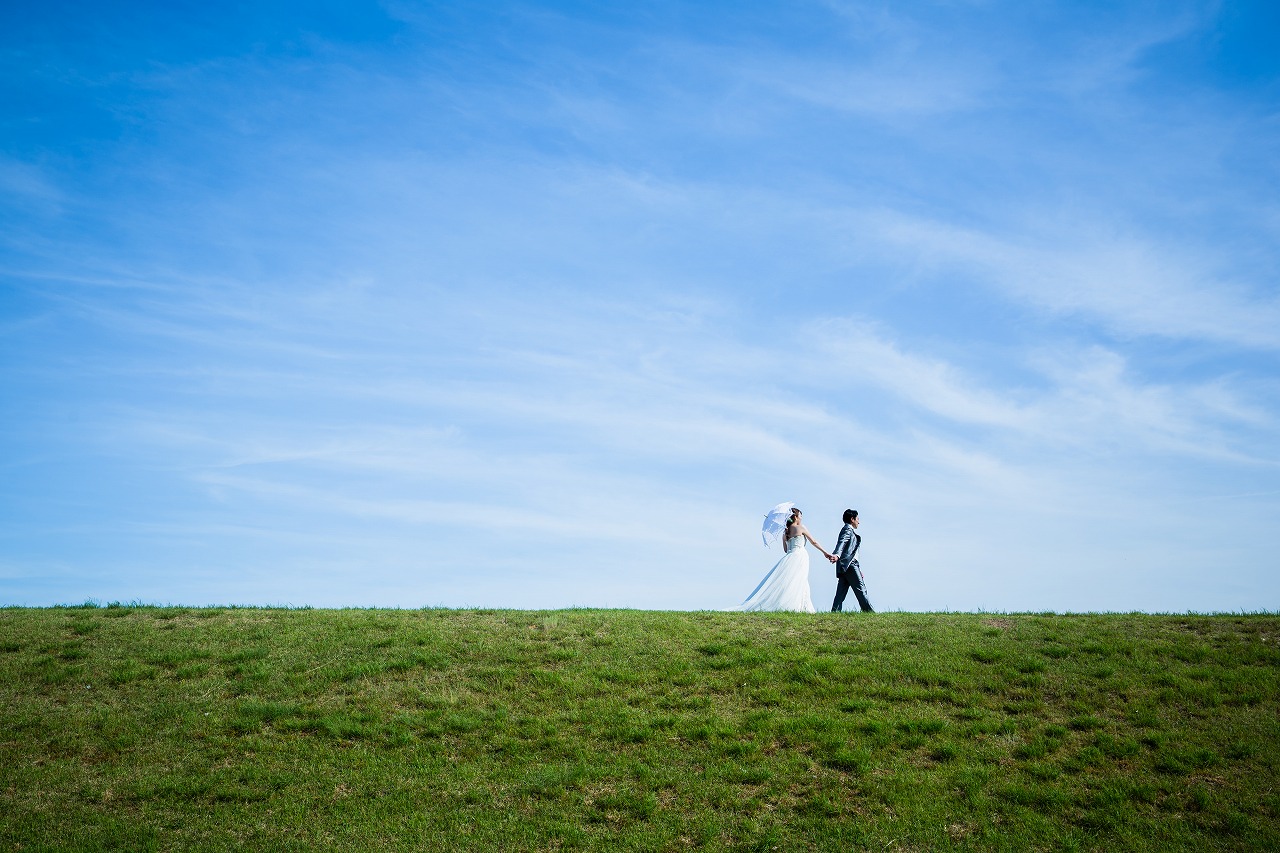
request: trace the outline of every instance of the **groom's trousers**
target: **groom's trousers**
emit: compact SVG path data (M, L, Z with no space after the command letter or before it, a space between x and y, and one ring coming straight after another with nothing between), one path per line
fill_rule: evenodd
M841 612L848 592L852 589L859 604L862 612L874 612L867 596L864 579L858 564L855 560L838 577L838 584L832 607L832 612Z

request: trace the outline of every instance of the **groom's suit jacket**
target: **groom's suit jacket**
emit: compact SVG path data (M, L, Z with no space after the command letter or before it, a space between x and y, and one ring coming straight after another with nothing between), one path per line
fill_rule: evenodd
M840 577L844 574L851 564L857 564L856 556L862 539L851 524L846 523L840 532L837 543L833 552L837 559L835 566L836 576Z

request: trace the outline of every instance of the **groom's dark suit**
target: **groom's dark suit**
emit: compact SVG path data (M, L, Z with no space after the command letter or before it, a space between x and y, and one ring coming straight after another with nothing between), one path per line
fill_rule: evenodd
M833 554L838 558L835 565L838 584L831 612L840 612L847 593L852 588L863 612L874 612L866 593L865 584L856 555L861 543L861 538L854 528L852 524L846 523L841 531Z

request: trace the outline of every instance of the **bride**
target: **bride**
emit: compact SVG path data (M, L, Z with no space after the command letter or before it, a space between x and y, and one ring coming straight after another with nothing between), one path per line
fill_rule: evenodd
M805 544L810 543L830 561L834 557L815 541L802 522L803 513L798 509L793 508L785 529L783 540L785 553L742 604L729 609L737 611L796 611L810 613L816 613L811 597L808 577L809 571L809 559Z

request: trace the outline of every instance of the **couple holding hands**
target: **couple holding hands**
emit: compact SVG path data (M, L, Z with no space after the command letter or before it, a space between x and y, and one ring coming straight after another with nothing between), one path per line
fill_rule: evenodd
M811 544L836 566L837 587L832 612L840 612L848 592L852 589L863 612L873 612L867 594L857 555L862 540L856 529L859 525L858 512L848 508L843 515L843 525L834 552L828 552L814 539L803 523L803 512L790 504L781 504L767 515L763 534L767 545L771 530L783 529L784 554L742 604L730 609L741 611L773 611L784 610L816 613L810 594L808 574L809 564L806 542Z

